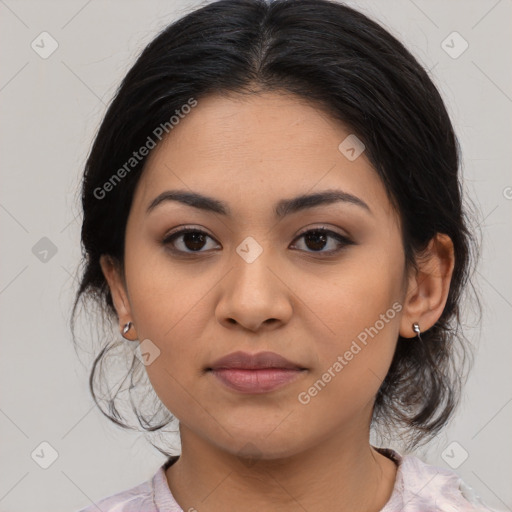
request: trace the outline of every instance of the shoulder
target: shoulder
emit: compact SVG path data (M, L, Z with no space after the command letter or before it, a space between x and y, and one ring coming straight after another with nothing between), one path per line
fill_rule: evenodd
M79 510L76 512L96 512L100 510L103 512L157 512L161 511L170 512L183 512L172 495L167 483L165 470L179 458L178 456L171 456L162 464L151 478L144 482L132 488L102 498L95 503Z
M454 471L425 463L418 458L412 455L401 456L393 450L385 450L387 455L394 459L398 466L397 476L394 489L391 498L381 512L389 512L400 509L404 512L417 512L427 510L433 510L441 512L500 512L485 504L475 491L460 478Z
M147 481L132 488L102 498L94 503L76 512L97 512L99 508L103 512L136 512L140 511L149 512L157 511L152 496L152 488L151 481Z

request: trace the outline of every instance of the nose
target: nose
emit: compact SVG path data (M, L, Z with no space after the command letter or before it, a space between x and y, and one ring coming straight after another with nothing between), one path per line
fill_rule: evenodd
M239 326L250 331L256 332L264 327L268 329L275 329L287 323L290 319L293 312L290 284L285 282L285 278L268 257L264 256L266 251L250 264L237 256L233 259L234 267L220 284L220 296L216 308L216 316L219 322L225 327L232 328Z

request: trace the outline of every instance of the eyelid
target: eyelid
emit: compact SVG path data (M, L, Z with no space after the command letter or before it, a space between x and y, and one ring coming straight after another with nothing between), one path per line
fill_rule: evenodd
M313 226L309 225L298 233L296 238L301 236L311 231L322 231L329 234L330 233L341 237L349 241L352 241L350 235L346 233L340 233L334 230L334 228L325 225Z
M167 237L182 231L185 230L197 231L201 231L213 237L206 229L201 226L199 226L195 224L181 224L177 226L176 226L167 232L166 231L165 237Z

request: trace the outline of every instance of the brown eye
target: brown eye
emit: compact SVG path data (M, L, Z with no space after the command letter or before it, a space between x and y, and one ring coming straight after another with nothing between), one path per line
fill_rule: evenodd
M202 250L207 245L208 239L213 240L213 238L203 231L192 229L183 229L166 237L162 243L165 245L171 245L173 251L188 253L187 252L193 253L196 252L206 252Z
M333 231L323 228L314 228L303 233L295 240L304 239L304 244L307 248L306 252L316 252L324 254L331 254L337 252L348 245L352 245L354 243L346 237ZM329 246L331 247L327 250L322 250ZM329 240L334 240L334 242L329 243Z

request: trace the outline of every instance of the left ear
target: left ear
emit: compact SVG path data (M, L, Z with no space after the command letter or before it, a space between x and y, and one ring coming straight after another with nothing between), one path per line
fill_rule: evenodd
M453 243L449 235L438 233L430 241L427 247L417 258L418 271L409 277L406 297L404 302L400 328L400 337L411 338L417 336L412 327L413 323L418 323L421 332L426 331L436 323L442 314L447 300L454 266L454 254Z

